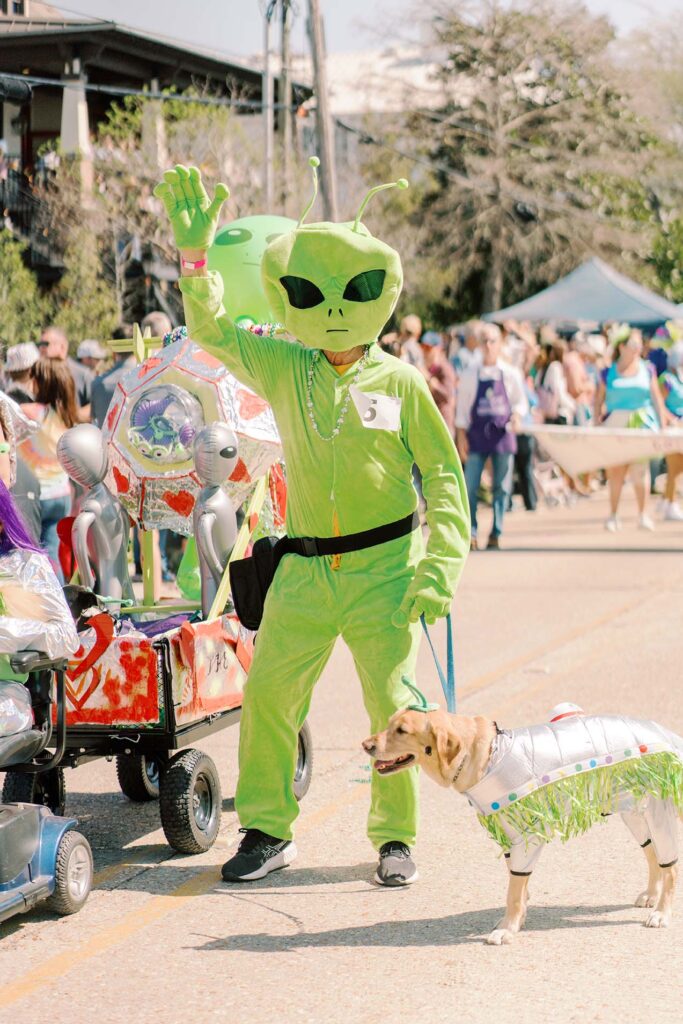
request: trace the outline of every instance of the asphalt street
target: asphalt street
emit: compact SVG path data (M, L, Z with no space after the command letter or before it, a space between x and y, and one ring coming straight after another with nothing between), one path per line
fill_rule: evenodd
M39 1020L80 1024L147 1021L258 1022L353 1024L366 1021L513 1022L680 1022L683 1018L683 893L677 896L672 927L662 931L642 928L647 912L632 906L646 879L645 858L616 817L566 845L555 843L545 851L531 882L531 904L526 927L511 947L489 947L483 941L502 913L507 870L465 800L422 779L422 828L416 854L421 878L406 891L382 890L372 884L375 856L364 835L370 766L360 747L368 727L349 652L339 644L317 689L310 718L315 740L315 775L297 826L298 860L289 868L251 885L224 885L219 868L240 837L231 799L235 789L237 728L225 731L202 744L220 766L225 806L219 840L209 853L191 858L173 854L163 840L156 804L133 805L119 791L113 765L100 760L67 773L68 812L78 817L95 854L96 886L82 912L60 920L38 910L0 926L0 1023L31 1024ZM636 531L634 505L625 503L625 530L613 536L604 532L605 501L599 496L578 505L510 515L502 551L472 554L454 608L459 711L485 714L510 727L544 720L555 702L572 699L593 712L618 712L657 720L683 735L682 669L683 523L660 524L654 535ZM419 662L419 683L432 699L439 699L439 680L425 645ZM443 650L444 630L437 626L434 639Z

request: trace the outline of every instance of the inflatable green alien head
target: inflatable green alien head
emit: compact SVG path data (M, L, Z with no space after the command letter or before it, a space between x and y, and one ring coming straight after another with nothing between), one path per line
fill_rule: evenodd
M208 252L209 269L218 271L224 283L224 302L226 310L232 319L239 324L250 322L261 324L271 322L274 318L265 295L261 278L261 263L266 247L276 239L296 228L296 222L289 218L273 215L255 215L234 220L221 228Z
M268 244L263 257L262 274L264 290L275 319L283 324L287 331L308 347L340 352L375 341L395 308L402 286L402 269L399 254L385 243L373 237L360 220L369 200L377 191L392 187L407 188L406 179L373 188L366 196L353 223L317 223L306 226L303 222L313 203L317 192L317 158L310 159L314 177L314 194L297 227Z

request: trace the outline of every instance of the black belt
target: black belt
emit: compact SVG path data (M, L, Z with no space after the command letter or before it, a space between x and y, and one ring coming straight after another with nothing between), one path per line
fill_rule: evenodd
M305 537L282 537L275 546L276 560L286 554L294 553L304 557L339 555L369 548L407 535L420 525L419 514L417 510L402 519L377 527L351 534L327 538Z

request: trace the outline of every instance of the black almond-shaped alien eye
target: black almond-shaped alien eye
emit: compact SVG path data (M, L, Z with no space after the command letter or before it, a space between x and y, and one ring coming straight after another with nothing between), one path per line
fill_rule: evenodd
M237 449L232 446L227 446L220 450L220 456L226 459L231 459L235 457L237 453Z
M290 304L295 308L300 309L314 308L324 300L324 295L316 285L307 279L295 276L288 276L280 278L281 283L287 292Z
M379 298L382 292L385 276L385 270L370 270L357 275L347 283L343 296L347 300L357 302L367 302Z
M246 242L252 239L252 234L249 230L241 228L229 228L217 234L215 240L215 244L219 246L225 246L241 244Z

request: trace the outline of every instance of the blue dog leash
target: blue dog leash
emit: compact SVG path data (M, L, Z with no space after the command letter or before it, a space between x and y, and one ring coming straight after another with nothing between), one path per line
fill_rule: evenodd
M442 668L429 632L424 615L419 617L434 660L446 700L447 709L451 714L456 712L455 670L454 663L452 622L450 613L446 616L447 634L447 669L445 675Z

